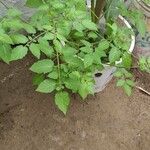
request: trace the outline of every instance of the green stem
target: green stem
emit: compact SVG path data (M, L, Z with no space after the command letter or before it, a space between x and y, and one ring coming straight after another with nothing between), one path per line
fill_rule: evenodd
M57 62L58 74L59 84L61 84L61 80L60 69L60 63L59 54L56 50Z
M46 32L47 31L43 32L36 36L31 40L28 42L27 42L25 46L27 46L31 44L34 40L38 39L38 38L46 33Z
M91 18L94 23L95 21L95 10L94 1L96 0L91 0Z
M57 63L57 67L58 77L59 83L61 86L61 80L60 67L60 58L58 57L60 57L58 52L54 47L55 53L56 51ZM56 37L57 33L56 23L54 23L55 29L55 40L57 40L57 35Z
M91 17L93 22L95 22L95 18L98 20L99 19L96 15L94 11L91 9L90 8L91 13Z

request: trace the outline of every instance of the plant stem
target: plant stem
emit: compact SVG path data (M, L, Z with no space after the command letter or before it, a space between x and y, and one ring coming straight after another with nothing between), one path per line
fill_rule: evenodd
M60 65L59 54L56 50L57 59L57 63L58 73L59 85L61 83L61 79L60 70Z
M150 96L150 92L149 92L141 87L137 86L135 86L137 89L143 92L149 96Z
M95 16L96 14L97 18L95 18L95 23L99 22L98 21L97 17L98 18L100 18L102 11L105 5L105 1L107 0L98 0L96 1L95 12Z
M28 42L27 42L25 46L27 46L33 42L35 40L46 33L46 32L47 31L43 32L36 36L31 40Z
M95 10L94 1L96 0L91 0L91 18L94 23L95 21Z
M89 10L91 11L91 17L93 22L95 22L95 18L98 20L99 18L95 15L95 12L94 13L92 9ZM94 15L92 16L92 15ZM93 17L93 18L92 17Z
M54 47L55 53L56 51L57 64L57 69L58 75L59 85L61 85L61 80L60 67L60 62L59 53ZM56 23L54 21L55 31L54 35L55 33L55 40L57 40L57 30Z

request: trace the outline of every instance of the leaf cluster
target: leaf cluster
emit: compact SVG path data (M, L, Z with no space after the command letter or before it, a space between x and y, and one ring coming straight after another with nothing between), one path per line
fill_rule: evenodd
M116 61L122 59L122 63L117 66L123 68L115 74L120 79L116 85L123 87L129 96L134 83L130 80L131 74L126 70L130 70L132 64L132 60L131 56L128 52L130 41L131 32L124 27L120 28L115 19L107 22L105 32L100 30L98 25L91 21L91 19L86 10L85 0L76 0L72 1L68 0L27 0L27 6L36 7L36 11L28 22L22 19L22 12L13 8L9 9L7 15L0 20L0 59L9 64L12 61L22 59L29 53L35 57L36 61L29 69L35 74L33 78L33 84L37 86L36 91L44 93L48 93L55 92L55 103L62 112L66 115L70 102L70 93L77 93L84 99L90 94L94 94L94 86L95 82L93 76L96 70L102 70L105 63L106 64L116 67Z

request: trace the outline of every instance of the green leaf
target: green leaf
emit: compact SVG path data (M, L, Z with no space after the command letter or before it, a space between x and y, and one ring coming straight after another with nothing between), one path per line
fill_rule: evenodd
M92 44L89 42L85 40L81 40L81 41L85 46L90 48L91 46L92 48Z
M12 50L11 59L11 61L18 60L23 58L27 55L28 49L28 48L21 45L16 47Z
M89 39L90 38L96 39L98 36L96 33L92 32L91 31L88 35Z
M77 71L73 71L75 72L70 73L68 78L64 81L66 87L74 92L77 92L79 89L81 84L80 77L80 73Z
M40 52L39 45L37 44L32 43L29 48L32 54L39 59L40 59Z
M83 38L84 37L84 33L83 32L79 32L77 30L74 34L75 38L79 39L77 38Z
M92 65L94 60L93 61L93 56L92 58L91 54L86 54L84 58L84 64L85 68L86 68Z
M114 73L114 76L119 78L123 76L123 73L120 71L118 71Z
M49 33L46 33L43 37L44 40L52 40L56 37L55 36L53 33L47 32Z
M113 33L115 35L117 33L118 27L116 23L113 23L111 27L112 27Z
M122 65L126 68L130 69L132 65L132 59L131 54L130 54L126 52L126 54L125 52L122 58Z
M101 55L98 55L101 53L97 52L94 52L93 55L93 61L94 59L93 63L96 64L100 65L101 63Z
M81 23L77 22L75 22L74 25L74 29L81 33L82 33L82 32L85 28Z
M134 81L127 79L126 82L129 86L134 87L135 85Z
M76 54L77 52L78 51L74 48L67 45L66 46L62 48L62 52L64 56L71 56Z
M26 31L27 32L31 34L35 34L36 32L36 30L32 25L24 23L24 28Z
M64 5L61 3L54 3L53 6L54 8L60 10L58 9L63 9Z
M81 84L79 91L80 96L84 99L90 94L93 94L94 92L93 93L94 85L92 82L85 82Z
M81 58L74 56L66 56L68 57L64 57L64 60L67 64L68 62L69 67L74 68L83 69L84 67L83 60Z
M122 87L125 83L125 82L126 81L121 79L117 81L117 85L118 87Z
M41 60L35 63L31 66L30 70L36 73L48 73L52 71L54 64L52 60L48 59L43 59L45 60Z
M93 49L87 46L83 47L82 47L79 49L83 52L88 54L93 52Z
M22 14L22 12L14 8L12 8L8 10L7 15L11 17L21 16Z
M40 11L48 11L49 9L49 5L47 4L43 4L45 5L40 5L37 10ZM43 1L44 3L44 0Z
M47 41L42 38L40 39L39 40L39 47L40 49L46 56L51 57L54 51L52 47L50 46L48 41Z
M39 84L38 88L36 90L37 92L46 93L50 93L55 90L56 86L56 82L53 80L47 79L45 80Z
M53 43L57 52L61 53L62 51L62 45L60 41L55 39L54 41L53 39Z
M23 44L27 43L28 39L27 37L21 34L14 34L10 36L13 42L13 43L18 44Z
M95 48L95 56L96 54L99 58L106 57L107 57L106 52L102 49L100 47L96 47L98 48Z
M74 78L78 78L78 80L81 76L80 72L76 71L73 71L72 74L71 72L69 76L74 79Z
M57 94L56 92L55 99L55 103L62 112L66 115L70 102L69 94L66 92L58 92Z
M59 40L64 42L68 40L62 35L60 34L57 34L57 37Z
M61 69L65 72L63 73L68 73L69 69L67 64L62 64L60 65Z
M13 42L9 35L1 33L0 34L0 42L11 44L13 44Z
M0 34L4 34L5 32L4 28L3 27L2 23L0 23Z
M84 20L82 21L83 27L84 25L87 29L92 30L97 30L97 25L90 20Z
M75 78L76 79L69 78L65 80L64 83L67 89L73 90L71 91L73 92L77 92L80 86L80 84L81 84L79 79Z
M146 26L144 21L140 20L137 25L138 31L140 32L141 36L143 36L144 38L146 31Z
M6 62L8 65L11 57L11 48L9 44L0 44L0 58L5 62Z
M35 75L34 76L32 80L34 86L35 85L39 85L43 80L44 82L44 78L45 79L43 74L37 74Z
M137 19L136 22L136 26L138 30L142 37L144 37L146 32L146 24L144 20L144 15L142 18L141 14L139 14Z
M123 88L124 88L125 91L128 96L131 96L132 92L132 90L131 86L127 85L129 84L124 84Z
M43 25L42 28L47 30L50 31L54 28L50 25Z
M48 74L48 77L52 79L58 79L58 71L56 70Z
M15 19L17 18L13 19L9 20L11 19L7 20L6 19L3 23L3 27L7 29L9 29L17 31L24 28L24 23L19 19Z
M117 19L120 13L120 4L122 7L122 3L123 3L125 2L121 0L122 1L118 0L120 1L116 0L112 2L112 0L107 0L107 5L105 7L107 8L104 8L108 11L104 13L106 14L104 14L106 19L106 20L110 20L108 21ZM124 6L124 3L123 5L125 8L126 6L127 5ZM117 8L119 9L116 9Z
M106 40L102 40L99 42L98 49L102 51L103 51L109 48L109 42Z
M130 72L123 68L122 70L121 70L125 77L128 78L132 78L133 76Z
M146 72L149 73L150 73L150 57L146 57L142 56L141 58L140 56L139 62L139 66L141 70Z
M26 4L27 6L35 8L41 6L43 4L43 0L27 0Z
M66 21L62 21L62 23L60 24L56 24L58 25L57 29L57 33L58 33L66 37L69 36L69 35L72 30L72 20L71 22L69 21L70 22Z
M110 63L114 63L114 62L119 60L121 55L121 51L119 50L115 47L113 47L110 52L109 55L109 59Z

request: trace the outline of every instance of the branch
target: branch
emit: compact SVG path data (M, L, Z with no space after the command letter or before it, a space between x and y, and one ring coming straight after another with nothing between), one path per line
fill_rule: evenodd
M137 89L143 92L149 96L150 96L150 92L147 91L141 87L137 86L135 86Z
M41 36L45 34L46 32L45 31L37 35L28 42L27 42L25 46L29 46L33 41L37 39Z
M107 0L97 0L96 2L95 11L95 15L99 18L100 18L102 12L105 5L105 1ZM95 17L95 22L97 22L99 20L96 18Z

